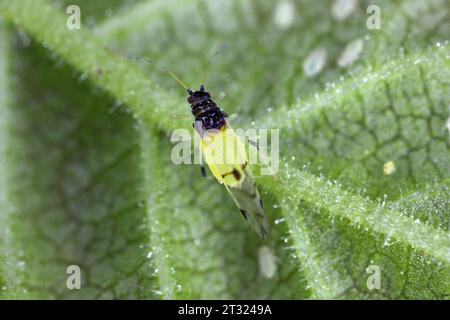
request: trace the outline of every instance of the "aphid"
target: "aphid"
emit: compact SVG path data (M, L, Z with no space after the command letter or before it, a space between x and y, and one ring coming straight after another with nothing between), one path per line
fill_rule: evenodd
M263 239L268 235L268 223L264 213L262 201L259 193L255 185L251 172L249 168L244 144L239 137L234 132L230 125L228 116L212 99L210 93L206 91L203 83L197 91L193 91L175 77L176 80L186 88L188 95L187 101L189 103L194 120L193 126L200 138L200 149L206 162L212 173L219 183L223 184L238 207L243 216ZM224 153L233 150L233 154L230 161L216 162L218 153L220 158L225 158Z
M219 183L223 184L231 196L243 216L263 239L268 236L268 222L265 216L262 201L259 193L256 187L250 170L248 164L245 146L238 135L236 135L230 125L230 117L224 112L220 108L211 97L210 93L206 91L204 85L207 75L207 69L206 67L201 86L198 91L193 91L171 71L166 68L161 68L166 72L187 90L188 96L187 100L190 106L194 121L193 126L200 138L200 148L204 158L212 173ZM221 162L216 161L218 154L222 156L230 150L234 151L231 157L227 157L227 161ZM128 57L128 59L152 63L151 60L132 57ZM206 175L204 167L202 165L201 170L202 176ZM222 92L218 99L222 99L224 95ZM208 65L212 62L209 60ZM248 141L252 144L255 142Z

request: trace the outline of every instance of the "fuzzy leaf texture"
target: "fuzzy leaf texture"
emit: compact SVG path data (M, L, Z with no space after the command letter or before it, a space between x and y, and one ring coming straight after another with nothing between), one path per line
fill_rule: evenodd
M0 0L0 299L44 298L49 299L198 299L202 298L291 299L448 299L450 295L450 43L450 0L349 1L256 1L222 0L86 1ZM167 65L194 88L198 87L207 61L222 44L228 44L210 66L207 88L216 97L222 90L228 94L220 104L227 113L239 113L234 127L280 128L280 170L277 178L266 176L256 178L271 226L269 239L261 241L243 219L224 188L212 179L202 179L198 167L172 164L170 133L175 128L190 128L191 121L170 117L175 113L189 113L185 90L159 69ZM82 30L66 29L66 6L76 4L81 8ZM78 264L82 274L81 290L68 290L66 267ZM367 29L368 5L378 5L381 10L381 29ZM380 288L371 288L367 283L374 265L380 269ZM124 60L121 54L153 59L154 65ZM396 169L384 174L383 167L393 164Z

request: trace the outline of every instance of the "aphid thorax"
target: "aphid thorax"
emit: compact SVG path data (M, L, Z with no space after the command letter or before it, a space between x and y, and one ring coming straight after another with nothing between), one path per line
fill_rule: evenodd
M213 129L220 130L226 123L225 119L226 115L217 105L212 99L210 93L205 90L204 85L201 85L199 90L194 92L194 91L188 88L187 91L189 95L187 100L191 107L191 111L195 119L195 122L201 124L202 130L209 130Z

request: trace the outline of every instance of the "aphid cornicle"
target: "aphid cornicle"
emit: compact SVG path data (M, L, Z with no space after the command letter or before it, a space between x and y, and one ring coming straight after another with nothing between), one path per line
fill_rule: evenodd
M224 185L245 218L262 238L268 237L268 223L265 216L261 198L253 180L248 164L245 146L239 137L235 134L228 121L228 115L220 109L218 105L212 100L210 93L205 90L204 85L201 85L199 91L193 91L187 87L188 96L187 100L191 107L191 111L195 121L193 125L200 138L200 148L204 158L214 176L220 183ZM222 154L234 149L231 161L217 162L217 153Z

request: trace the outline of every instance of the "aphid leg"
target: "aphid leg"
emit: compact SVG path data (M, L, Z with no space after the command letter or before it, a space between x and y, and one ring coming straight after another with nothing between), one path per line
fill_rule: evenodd
M224 116L227 123L230 124L231 124L232 121L237 118L238 115L235 113L234 113L229 116L228 115L228 114L222 111L222 115Z
M236 113L231 114L228 118L229 123L230 122L237 118L238 114Z
M252 141L254 140L247 139L248 143L253 146L257 148L258 153L261 158L263 164L267 164L269 163L268 161L263 154L258 152L260 151L258 142ZM274 173L272 174L277 181L281 181L280 180L277 174ZM271 168L270 170L272 172L273 172Z
M221 92L218 97L214 99L216 103L220 103L218 102L222 101L226 94L223 92Z
M202 177L206 178L206 170L204 165L200 165L200 168Z
M201 138L203 138L204 132L204 130L203 125L201 121L196 121L193 123L193 127L198 134L199 134Z
M257 148L258 152L259 150L259 146L258 142L248 139L249 144Z

